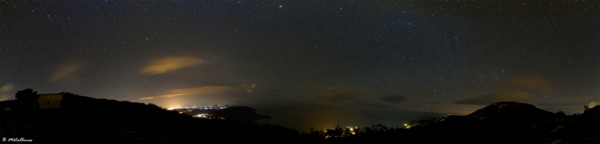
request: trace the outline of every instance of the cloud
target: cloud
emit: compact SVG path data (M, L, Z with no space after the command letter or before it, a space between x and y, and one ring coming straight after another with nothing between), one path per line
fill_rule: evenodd
M535 103L535 105L542 106L552 106L550 107L559 106L575 106L579 107L586 106L592 107L596 105L600 104L598 100L581 100L577 101L562 102L554 103Z
M138 100L154 99L156 97L143 97Z
M245 89L246 88L227 86L202 86L204 87L200 87L181 89L173 89L168 91L167 94L162 95L153 97L144 97L140 98L140 100L144 100L158 98L163 98L180 96L193 95L217 94L236 94L243 93Z
M54 74L51 76L50 81L53 82L57 82L61 84L62 85L67 85L76 83L80 81L79 78L79 74L81 71L84 64L82 61L75 61L73 62L68 62L58 66L55 70Z
M592 108L598 105L600 105L600 101L594 101L590 102L587 106L590 108Z
M255 90L256 88L256 84L242 84L241 86L246 89L246 92L251 93L254 91L257 91Z
M183 89L174 89L170 90L163 95L151 97L143 97L138 99L141 100L146 100L158 98L163 98L180 96L193 95L216 94L241 94L245 92L248 93L254 93L258 92L260 94L278 94L280 93L275 93L268 90L263 90L257 89L257 84L242 84L241 87L225 86L207 86L191 88Z
M445 113L444 116L450 116L454 115L463 116L467 115L467 114L452 112L447 112L449 113Z
M153 75L166 73L188 67L196 66L201 64L205 64L209 63L208 61L204 61L201 59L195 57L189 56L184 56L182 57L167 57L153 60L144 67L141 69L141 73L149 75Z
M381 99L382 101L386 101L394 104L404 101L406 101L406 97L405 96L397 95L390 95L388 96L382 97Z
M496 93L478 96L472 98L456 101L455 104L485 105L497 102L506 101L520 102L524 102L528 103L535 102L538 98L537 94L554 94L555 92L552 82L545 79L539 78L533 78L522 77L518 78L513 78L496 82L491 84L492 87L508 90L517 90L513 92Z
M0 88L0 92L4 93L8 93L9 92L13 89L14 89L14 85L10 83L6 84L1 87Z
M257 94L273 96L281 96L279 97L285 96L289 96L294 95L286 92L284 92L280 91L271 89L266 89L262 88L260 89L255 89L254 92L255 90Z
M540 106L552 106L550 107L559 106L584 106L588 104L590 102L575 101L573 102L565 102L559 103L561 102L557 103L535 103L535 105Z
M238 87L224 86L204 86L202 87L191 88L185 89L176 89L170 90L170 93L174 93L172 94L171 94L163 96L161 97L169 97L183 95L190 95L209 94L218 94L231 93L242 90Z
M438 104L442 102L439 101L433 101L429 102L425 102L424 104Z
M498 102L510 101L515 102L532 102L536 100L537 100L537 96L529 93L523 92L508 92L504 93L499 93L483 95L455 102L457 104L481 105L487 105Z
M376 104L376 100L374 100L370 101L366 99L370 99L374 96L378 96L375 94L373 94L361 91L341 89L337 87L330 87L323 90L318 91L314 92L314 91L309 92L309 94L313 100L326 101L334 103L342 104L347 105L351 105L359 107L368 107L387 108L388 106Z
M1 87L0 88L0 101L3 101L9 99L13 96L12 93L11 93L15 86L14 85L14 84L9 83L7 84L6 84Z
M527 90L531 90L547 94L554 94L554 90L553 86L551 82L545 79L537 78L512 78L514 79L510 79L495 83L495 86L502 88L513 88Z

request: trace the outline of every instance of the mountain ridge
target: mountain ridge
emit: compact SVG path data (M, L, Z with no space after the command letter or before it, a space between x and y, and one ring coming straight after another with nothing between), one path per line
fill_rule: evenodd
M276 125L262 125L239 121L212 119L199 119L173 111L169 111L153 104L149 104L93 98L67 93L63 93L61 108L43 109L34 109L28 108L32 99L5 101L0 102L2 119L0 123L0 136L10 138L23 137L32 139L36 142L59 142L63 143L100 142L146 142L157 143L192 142L408 142L412 143L427 142L503 142L560 143L571 142L582 143L599 142L600 132L600 106L587 109L585 113L568 116L544 111L530 104L513 102L500 102L491 104L465 116L450 116L427 120L422 120L409 123L410 128L389 128L382 125L376 125L372 127L365 127L360 133L357 129L355 134L350 134L340 129L302 133L295 130ZM6 111L4 107L13 107L12 111Z

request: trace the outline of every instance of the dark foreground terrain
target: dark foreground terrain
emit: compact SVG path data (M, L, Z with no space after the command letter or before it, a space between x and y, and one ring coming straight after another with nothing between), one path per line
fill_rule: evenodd
M241 142L245 143L264 142L342 142L346 143L361 142L383 142L406 143L435 142L495 142L556 143L600 143L600 107L596 107L586 110L585 113L568 116L561 113L553 113L542 110L528 104L512 102L501 102L492 104L466 116L451 116L429 120L414 121L410 123L411 128L390 128L382 125L378 125L350 130L338 127L327 130L316 130L306 133L276 125L262 125L247 121L214 119L199 119L174 111L169 111L155 105L93 98L64 93L61 108L45 109L29 108L22 99L0 102L0 106L3 110L0 114L0 137L7 138L21 138L30 139L34 142L74 143L105 142L117 142L121 143L138 142L144 143L149 142L171 143L188 142L196 143L215 142ZM9 112L5 107L12 107Z
M571 116L567 116L563 113L552 113L537 108L530 104L511 102L498 102L478 110L466 116L451 116L429 120L414 121L410 123L411 127L407 130L392 130L379 133L380 134L363 135L341 139L338 141L348 142L352 141L365 142L372 141L383 142L387 141L394 142L426 142L445 143L449 142L472 143L546 143L599 143L600 135L600 105L587 110L582 114L576 114Z
M250 124L237 121L227 121L212 119L199 119L173 111L169 111L152 104L134 103L130 102L91 98L69 94L63 96L62 108L25 110L13 108L11 112L3 111L0 130L0 136L10 138L14 137L31 139L35 142L139 142L163 142L167 143L176 142L262 142L296 141L299 133L297 131L279 126ZM11 105L18 108L19 100L1 102L1 107Z

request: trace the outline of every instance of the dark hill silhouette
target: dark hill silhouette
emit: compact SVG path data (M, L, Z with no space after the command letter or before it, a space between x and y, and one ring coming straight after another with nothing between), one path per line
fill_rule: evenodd
M420 124L414 125L413 127L417 126L421 126L429 124L432 124L449 121L461 121L465 122L469 121L490 120L502 120L529 119L551 119L558 116L557 114L540 109L530 104L514 102L497 102L477 110L465 116L461 116L453 115L445 117L439 118L429 121L420 121Z
M245 143L262 142L353 142L436 143L446 142L475 143L489 142L500 143L516 142L529 143L600 143L600 106L586 109L584 113L567 116L563 114L554 114L524 103L505 102L495 103L464 116L451 116L429 120L414 121L410 123L411 129L400 127L392 128L380 124L362 128L355 127L353 131L339 126L333 129L323 130L313 130L309 133L300 133L295 130L276 125L260 125L251 121L262 116L255 113L254 109L247 107L233 109L216 114L227 119L199 119L174 111L170 111L152 104L148 104L93 98L67 93L62 93L61 108L41 109L33 107L32 103L37 96L32 95L34 91L27 90L20 93L26 96L16 100L0 102L1 113L0 130L0 137L33 139L33 142L60 143L116 142L123 143L135 142L152 143L173 143L192 142L196 143L213 142L241 142ZM234 115L240 113L249 117L241 117ZM12 107L11 111L5 108Z
M466 117L483 119L488 118L522 118L520 119L527 118L548 118L555 117L555 114L538 108L532 105L524 103L512 102L497 102L475 111Z
M532 105L523 103L509 102L498 102L485 107L465 116L449 116L430 120L412 121L410 129L393 129L375 134L364 134L352 136L344 139L339 139L336 141L351 142L387 142L392 141L415 142L428 142L439 143L444 142L495 143L512 143L516 142L525 143L598 143L600 139L600 105L588 110L581 114L575 114L571 116L566 116L563 114L556 114L539 109Z
M575 114L574 116L581 118L586 118L591 119L598 118L596 117L600 116L600 105L598 105L590 109L589 108L588 106L584 106L585 110L584 113L580 114Z
M300 141L300 133L295 130L276 125L263 125L238 121L213 119L200 119L176 112L166 110L153 104L148 104L93 98L63 92L62 108L29 110L25 111L4 111L0 113L2 117L0 128L0 137L13 138L22 138L31 139L35 142L73 142L78 143L101 142L157 142L166 143L189 142L287 142ZM0 102L0 108L19 106L18 100Z

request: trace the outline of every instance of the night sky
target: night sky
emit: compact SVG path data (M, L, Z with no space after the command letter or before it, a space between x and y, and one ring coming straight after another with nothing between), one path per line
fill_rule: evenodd
M343 126L367 126L372 124L401 125L409 120L438 117L455 114L467 114L494 102L503 101L526 102L551 112L564 111L568 114L583 112L584 105L596 105L600 100L600 2L595 0L539 1L468 1L458 0L386 1L341 0L311 1L307 0L279 1L227 1L223 0L181 1L104 0L100 1L9 1L1 1L0 74L1 100L14 99L15 92L29 87L40 93L53 93L66 91L85 96L156 104L163 107L214 105L243 105L255 108L262 114L272 115L274 119L267 121L306 131L311 127L328 128L339 124Z

